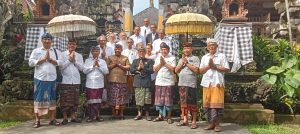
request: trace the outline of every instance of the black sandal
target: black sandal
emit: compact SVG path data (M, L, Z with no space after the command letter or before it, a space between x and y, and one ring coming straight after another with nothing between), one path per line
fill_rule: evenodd
M33 128L38 128L42 125L40 125L40 121L36 121L33 126Z
M64 125L68 124L68 120L66 119L65 119L60 123L63 125Z
M155 122L163 121L165 120L161 117L157 117L152 121Z
M138 115L133 119L136 120L141 120L142 118L143 117Z
M55 119L51 121L50 120L49 125L59 126L61 124L56 120Z
M93 122L95 120L90 118L89 118L85 121L88 122Z

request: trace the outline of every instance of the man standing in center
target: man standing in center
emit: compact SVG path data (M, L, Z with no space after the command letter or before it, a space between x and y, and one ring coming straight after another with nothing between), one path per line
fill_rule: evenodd
M179 73L179 84L178 82L180 99L181 113L184 121L180 121L177 125L178 126L188 126L188 112L190 111L192 114L192 120L191 129L193 129L197 128L197 126L196 121L198 108L197 107L197 96L199 91L197 88L197 80L198 68L200 65L200 60L197 56L193 56L192 53L192 44L190 43L184 43L183 46L183 55L175 69L175 73Z
M108 67L110 71L109 75L108 76L109 87L108 94L108 101L112 109L112 115L111 119L116 119L117 116L119 116L119 119L124 119L123 111L125 107L125 104L128 103L128 98L127 79L126 73L130 68L130 64L128 58L125 56L121 55L122 50L122 46L120 44L116 44L115 49L115 55L109 56L108 59Z
M165 117L167 120L168 124L172 124L173 120L171 119L173 103L173 86L175 85L174 72L176 64L176 60L174 56L170 55L169 52L170 48L166 43L162 42L161 45L161 56L156 58L154 66L154 71L157 72L156 80L155 85L156 85L155 90L155 100L156 110L159 111L159 116L153 120L154 122L159 121L163 121ZM166 118L166 115L166 114L168 110L168 114Z
M138 120L142 119L142 111L145 110L146 114L146 120L151 121L151 117L149 115L149 111L151 104L151 96L152 98L151 91L151 75L153 72L153 64L154 64L153 60L145 58L145 48L142 47L138 49L138 51L139 59L135 59L132 64L130 70L131 73L134 74L134 81L133 85L135 89L135 95L136 103L138 110L138 115L133 119Z

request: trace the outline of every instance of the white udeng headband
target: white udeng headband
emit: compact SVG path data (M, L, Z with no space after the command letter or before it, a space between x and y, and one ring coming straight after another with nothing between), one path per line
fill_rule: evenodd
M217 41L215 39L211 38L207 38L206 44L207 43L208 44L209 43L213 43L217 44Z

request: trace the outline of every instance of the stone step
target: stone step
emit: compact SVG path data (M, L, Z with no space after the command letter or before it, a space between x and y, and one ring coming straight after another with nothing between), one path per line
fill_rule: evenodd
M224 106L225 109L264 109L263 105L258 103L247 103L249 104L245 103L225 103Z
M250 108L252 109L224 109L224 113L222 119L223 122L240 123L240 124L247 123L274 123L275 118L274 116L274 112L273 110L265 109L256 109Z

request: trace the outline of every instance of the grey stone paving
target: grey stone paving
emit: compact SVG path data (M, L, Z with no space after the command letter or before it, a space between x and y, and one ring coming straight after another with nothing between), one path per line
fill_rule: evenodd
M138 121L134 121L132 118L123 120L108 120L106 116L104 122L97 122L87 123L84 121L79 124L70 123L66 125L62 126L47 126L48 120L42 120L40 128L32 128L33 120L25 122L19 125L9 128L1 130L0 134L205 134L211 134L216 133L211 130L207 131L203 129L206 124L205 122L198 122L199 128L193 130L188 127L180 127L176 126L176 122L169 125L166 121L160 122L155 122L143 120ZM251 134L248 131L240 127L239 125L230 123L223 123L221 124L223 131L217 134Z

